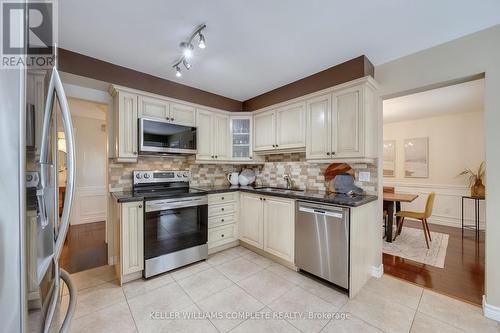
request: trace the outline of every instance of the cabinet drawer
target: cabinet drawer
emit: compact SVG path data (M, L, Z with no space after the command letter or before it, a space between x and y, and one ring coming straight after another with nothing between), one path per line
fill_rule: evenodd
M225 215L221 215L214 217L209 218L208 221L208 227L211 228L216 227L222 225L234 223L236 222L236 214L229 214Z
M237 224L232 224L228 225L222 226L208 230L208 239L209 247L219 246L226 243L231 242L237 239Z
M237 198L238 192L227 192L225 193L209 194L208 197L208 203L211 204L216 204L223 203L231 201L235 201Z
M209 218L215 216L223 214L235 213L237 210L237 203L235 202L229 202L231 203L224 204L210 205L209 203L208 210L208 216Z

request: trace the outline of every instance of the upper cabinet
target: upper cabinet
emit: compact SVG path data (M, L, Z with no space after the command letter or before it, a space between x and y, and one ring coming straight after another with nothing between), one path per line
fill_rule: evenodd
M195 116L196 112L194 107L182 104L170 102L164 99L145 96L139 96L138 99L139 108L138 113L140 118L147 118L158 119L180 125L191 126L195 127Z
M114 90L113 94L114 98L114 120L115 128L114 132L115 148L115 156L119 162L136 162L138 154L138 142L137 133L138 106L137 108L138 99L137 95L129 92L118 90Z
M170 120L174 123L181 125L194 127L196 123L195 119L196 115L196 110L194 107L182 104L176 103L170 103Z
M306 101L307 115L307 135L306 158L310 160L333 160L370 159L376 157L377 127L377 120L375 106L375 82L368 77L333 88L333 92L310 98Z
M252 116L232 116L230 121L230 125L231 157L232 160L241 160L243 161L252 159Z
M291 151L302 150L306 147L306 111L304 102L299 102L288 105L269 111L262 112L254 115L254 151L293 150Z
M276 136L276 129L275 110L256 114L254 115L253 119L254 125L253 129L254 137L254 151L261 151L272 150L275 148Z
M230 117L225 114L201 109L197 109L197 153L196 160L213 161L224 161L230 159Z

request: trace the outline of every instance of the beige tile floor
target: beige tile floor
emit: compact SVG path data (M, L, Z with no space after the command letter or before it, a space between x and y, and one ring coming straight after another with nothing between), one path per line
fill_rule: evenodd
M237 247L213 255L206 261L191 265L146 281L138 280L119 287L114 279L113 267L107 266L75 274L73 278L79 290L77 308L72 324L72 332L187 332L191 333L204 332L369 332L500 332L499 324L482 316L481 309L384 275L381 279L372 279L356 297L350 300L342 293L311 278L288 269L242 247ZM299 318L297 314L331 314L320 318ZM332 313L344 313L348 319L331 318ZM246 314L246 317L224 318L225 314ZM61 308L65 308L69 296L63 295ZM196 314L197 318L175 318Z

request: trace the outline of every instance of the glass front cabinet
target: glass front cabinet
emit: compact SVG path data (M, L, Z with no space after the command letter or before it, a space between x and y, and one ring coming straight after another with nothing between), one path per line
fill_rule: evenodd
M232 116L230 125L231 135L231 156L233 160L253 160L252 151L252 137L251 133L252 125L252 120L251 116Z

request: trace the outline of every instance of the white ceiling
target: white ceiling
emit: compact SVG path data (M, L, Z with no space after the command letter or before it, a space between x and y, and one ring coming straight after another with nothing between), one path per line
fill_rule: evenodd
M182 1L160 0L139 1L135 0L64 0L59 2L59 45L64 48L133 69L239 100L244 100L364 54L376 65L413 53L500 23L500 1L496 0L377 0L286 0L186 0ZM193 29L201 23L206 23L207 49L195 49L191 71L177 79L171 65L180 53L178 44L190 35Z
M463 83L427 91L386 100L383 103L383 111L384 123L403 121L460 113L471 112L479 112L484 110L484 79L482 79Z

